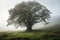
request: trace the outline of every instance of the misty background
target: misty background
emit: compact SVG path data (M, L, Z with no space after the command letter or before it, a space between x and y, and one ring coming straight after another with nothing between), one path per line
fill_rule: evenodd
M8 26L7 28L6 24L7 26L7 20L9 16L9 14L8 10L12 8L14 8L15 5L22 2L23 1L30 1L28 0L0 0L0 31L14 31L21 30L25 30L27 28L20 27L16 29L13 25ZM51 17L49 21L50 23L46 25L43 25L43 23L39 23L33 26L33 29L45 28L45 26L46 26L50 25L48 26L55 24L60 23L60 0L35 0L38 2L43 5L49 10L52 12ZM29 0L32 1L34 0Z

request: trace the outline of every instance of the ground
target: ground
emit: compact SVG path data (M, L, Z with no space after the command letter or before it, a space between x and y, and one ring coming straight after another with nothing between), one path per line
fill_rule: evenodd
M50 32L1 32L0 35L0 40L60 40L60 33Z

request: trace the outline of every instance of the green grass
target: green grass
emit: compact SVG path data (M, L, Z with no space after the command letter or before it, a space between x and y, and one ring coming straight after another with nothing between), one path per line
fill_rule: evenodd
M12 33L5 32L1 32L0 35L0 40L60 40L60 33L48 32L10 32Z

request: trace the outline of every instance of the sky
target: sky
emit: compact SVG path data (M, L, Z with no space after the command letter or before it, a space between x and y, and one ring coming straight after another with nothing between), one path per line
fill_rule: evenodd
M22 1L29 1L29 0L0 0L0 31L9 31L10 30L14 31L14 30L23 30L27 28L21 28L20 26L18 29L16 29L13 25L7 27L6 25L7 25L7 20L9 16L9 12L8 11L9 9L14 8L15 5L22 2ZM59 7L60 7L60 0L35 0L46 7L47 7L48 10L50 10L53 13L51 14L50 22L55 22L55 21L59 21L60 19L59 17L60 17L59 13L60 13L60 8ZM40 26L41 29L41 26L43 26L43 24L40 23L35 25L35 28L36 28L36 26ZM32 0L30 0L31 2ZM38 27L37 27L38 28Z

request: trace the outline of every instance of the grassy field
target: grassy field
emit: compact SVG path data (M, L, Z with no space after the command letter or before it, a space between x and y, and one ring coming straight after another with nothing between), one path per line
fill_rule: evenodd
M60 40L60 33L48 32L9 32L11 33L7 32L1 32L0 35L0 40Z

